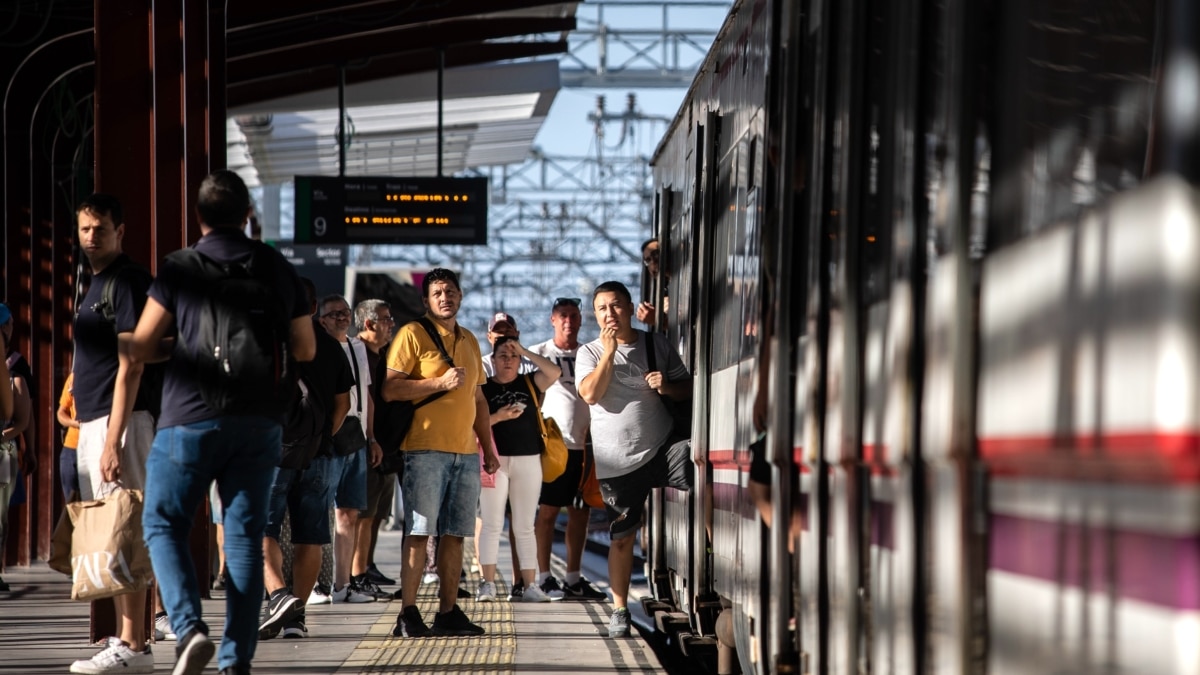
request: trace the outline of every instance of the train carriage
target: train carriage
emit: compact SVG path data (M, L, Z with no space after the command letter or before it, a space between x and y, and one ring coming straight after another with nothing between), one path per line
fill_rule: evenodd
M1200 448L1200 207L1198 11L1186 0L1005 2L954 0L817 0L809 3L737 1L654 160L664 272L651 286L664 310L658 321L696 372L693 445L704 462L694 494L663 493L652 498L650 571L660 606L685 613L690 634L720 638L723 672L1025 672L1200 673ZM748 476L756 395L764 391L771 501L757 510Z

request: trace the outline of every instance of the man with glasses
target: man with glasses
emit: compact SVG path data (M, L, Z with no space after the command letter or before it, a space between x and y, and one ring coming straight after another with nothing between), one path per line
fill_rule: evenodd
M393 476L373 470L367 472L367 507L361 511L358 522L358 531L352 571L355 578L361 579L363 575L375 585L395 585L395 580L386 576L377 568L374 559L379 530L384 520L390 516L396 481ZM381 350L391 341L395 323L388 303L379 299L369 299L357 303L354 312L354 323L358 337L367 347L368 372L374 374L381 355Z
M581 298L555 298L551 309L550 322L554 329L554 338L531 347L530 351L545 357L560 367L561 374L558 380L545 391L542 407L543 414L554 419L562 431L569 452L566 470L557 480L542 485L535 531L536 537L540 588L547 594L561 591L566 599L601 600L608 596L594 587L580 573L590 509L573 507L573 502L581 482L590 417L588 404L580 398L576 389L575 368L578 335L581 324ZM566 576L562 585L549 571L556 519L565 506L568 514L566 537Z

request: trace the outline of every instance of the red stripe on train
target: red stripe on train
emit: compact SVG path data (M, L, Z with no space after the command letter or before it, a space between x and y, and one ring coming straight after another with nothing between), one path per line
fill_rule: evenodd
M1200 483L1200 434L1179 432L1148 432L1098 435L1090 434L1071 437L1037 436L988 438L978 440L980 456L996 476L1047 477L1080 480L1119 480L1123 482L1160 483Z

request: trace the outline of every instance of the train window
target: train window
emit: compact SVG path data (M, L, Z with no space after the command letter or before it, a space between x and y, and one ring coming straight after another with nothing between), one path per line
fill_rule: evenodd
M990 163L993 171L989 247L1009 243L1056 222L1075 219L1081 211L1103 200L1108 195L1136 184L1146 177L1157 72L1161 69L1161 45L1157 44L1163 13L1163 2L1121 0L1049 0L995 4L997 32L993 52L996 84L982 95L994 97L994 104L982 106L994 131Z

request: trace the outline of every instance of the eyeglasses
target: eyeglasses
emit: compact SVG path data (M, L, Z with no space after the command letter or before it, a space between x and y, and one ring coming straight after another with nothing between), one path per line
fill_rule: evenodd
M648 265L653 262L657 262L660 258L659 250L655 249L648 252L642 259L644 263Z
M375 319L375 323L382 324L395 324L395 319L390 316L382 316Z
M323 318L346 319L350 317L350 310L334 310L326 313L322 315Z
M582 302L582 298L575 298L559 297L554 300L552 309L556 309L561 306L568 304L573 305L576 307L580 307Z

